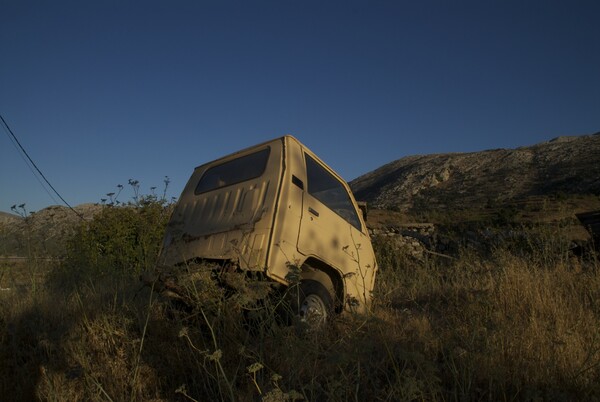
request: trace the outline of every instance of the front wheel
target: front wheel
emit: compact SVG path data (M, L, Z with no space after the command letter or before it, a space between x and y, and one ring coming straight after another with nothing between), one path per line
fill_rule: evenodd
M330 320L333 313L333 298L326 288L319 282L312 280L306 280L299 284L295 310L301 322L312 328L318 327L324 324Z

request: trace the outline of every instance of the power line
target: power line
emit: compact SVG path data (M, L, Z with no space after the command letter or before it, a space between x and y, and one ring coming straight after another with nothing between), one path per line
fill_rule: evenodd
M72 207L60 194L49 181L31 158L19 141L1 114L0 113L0 118L3 124L14 141L18 146L27 159L47 184L62 201L69 209L77 215L80 219L85 220L83 216Z
M17 152L25 164L31 172L40 185L52 200L53 200L55 204L59 203L54 196L36 173L30 162L27 159L20 150L17 144L13 138L9 134L7 127L3 126L5 132L6 132L9 139Z

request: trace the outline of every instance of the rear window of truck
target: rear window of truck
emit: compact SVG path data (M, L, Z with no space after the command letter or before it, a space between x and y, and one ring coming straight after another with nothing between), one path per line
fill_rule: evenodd
M265 149L243 156L210 168L205 171L198 183L195 190L196 195L229 186L259 177L264 173L270 153L270 147Z

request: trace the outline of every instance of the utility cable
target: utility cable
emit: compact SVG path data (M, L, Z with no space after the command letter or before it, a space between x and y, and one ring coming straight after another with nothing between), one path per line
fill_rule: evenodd
M4 125L3 127L5 132L6 132L9 139L17 152L25 164L31 172L40 185L48 195L54 202L55 204L59 204L59 203L54 196L36 173L30 162L29 162L20 150L17 144L13 138L9 135L8 131Z
M47 184L69 209L77 215L80 219L85 220L85 218L70 205L60 194L49 181L31 158L19 141L1 114L0 113L0 118L3 124L14 141L18 146L27 159L35 169L42 178Z

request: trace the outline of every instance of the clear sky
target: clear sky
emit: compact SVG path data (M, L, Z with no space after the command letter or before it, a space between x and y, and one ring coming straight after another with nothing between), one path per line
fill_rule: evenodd
M308 0L246 1L60 1L0 0L0 112L43 173L71 205L98 201L122 183L126 187L120 199L129 199L128 179L138 179L145 194L154 186L161 188L165 175L171 178L168 196L178 196L195 166L240 149L287 133L295 135L348 181L405 155L473 151L529 145L563 135L591 134L600 130L600 1L491 1L312 1ZM4 129L0 127L0 211L9 211L12 204L26 203L28 211L55 204L22 159Z

